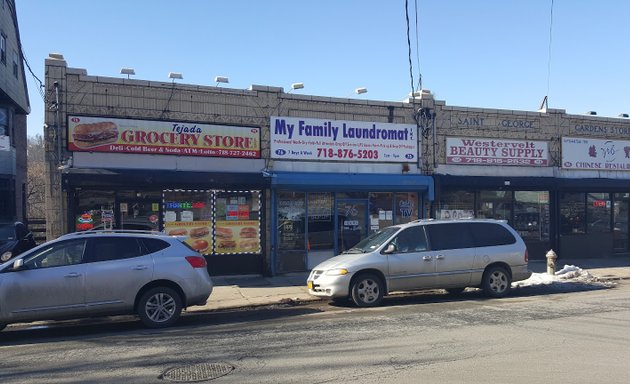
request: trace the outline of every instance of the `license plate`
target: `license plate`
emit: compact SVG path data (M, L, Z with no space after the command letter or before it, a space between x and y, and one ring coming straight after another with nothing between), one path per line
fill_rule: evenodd
M313 287L313 282L311 281L307 281L307 285L308 289L311 289L312 291Z

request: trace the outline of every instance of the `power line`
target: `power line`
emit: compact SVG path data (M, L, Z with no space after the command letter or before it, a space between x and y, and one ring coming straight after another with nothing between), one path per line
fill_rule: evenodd
M415 92L414 87L413 72L412 55L412 51L410 37L410 32L409 11L408 0L405 0L405 13L406 17L407 35L408 54L409 66L411 85L411 92L412 100Z

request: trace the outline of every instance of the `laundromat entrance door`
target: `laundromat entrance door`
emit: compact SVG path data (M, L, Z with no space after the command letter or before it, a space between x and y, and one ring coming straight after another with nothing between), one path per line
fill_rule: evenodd
M119 212L117 229L141 230L156 231L160 231L161 211L161 204L159 201L143 200L136 200L134 201L122 201L118 203L118 212Z
M368 204L367 200L353 199L340 199L337 201L338 243L338 252L340 253L351 248L361 240L367 236L367 212Z

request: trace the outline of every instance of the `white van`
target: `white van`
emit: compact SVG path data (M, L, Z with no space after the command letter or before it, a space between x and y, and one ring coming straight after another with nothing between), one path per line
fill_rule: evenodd
M327 260L314 268L309 275L307 283L310 294L338 301L350 299L359 307L377 306L384 296L390 292L442 288L452 293L462 292L466 287L479 287L492 297L503 297L509 292L512 281L524 280L530 277L527 248L518 233L503 220L480 219L442 220L427 219L385 228L373 234L342 254Z

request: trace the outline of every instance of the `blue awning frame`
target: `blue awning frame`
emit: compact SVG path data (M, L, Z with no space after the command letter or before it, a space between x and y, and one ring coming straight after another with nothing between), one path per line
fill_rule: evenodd
M434 180L432 176L411 174L395 175L388 174L360 173L286 172L272 172L270 176L272 189L284 189L300 191L345 192L365 191L370 192L424 192L426 200L433 201L435 196Z

